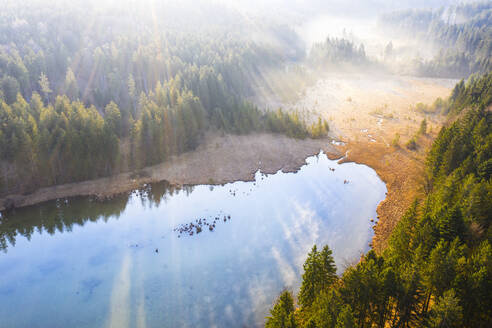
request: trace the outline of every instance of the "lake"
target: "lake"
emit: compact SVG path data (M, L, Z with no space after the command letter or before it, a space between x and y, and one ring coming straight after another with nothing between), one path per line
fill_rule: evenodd
M373 234L370 219L375 218L377 205L385 198L386 187L372 168L352 163L338 164L322 153L306 159L306 164L296 173L256 174L255 181L230 183L222 186L194 186L174 187L165 182L146 186L139 190L116 196L112 200L99 201L89 197L57 200L3 214L0 225L0 327L257 327L262 325L274 300L285 287L297 292L300 285L303 263L312 245L328 245L332 248L339 272L347 265L359 259L361 252L367 251Z

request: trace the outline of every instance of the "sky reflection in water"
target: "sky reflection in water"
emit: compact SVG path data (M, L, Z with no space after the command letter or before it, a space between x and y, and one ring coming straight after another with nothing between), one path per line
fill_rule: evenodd
M0 269L0 327L254 327L262 324L272 302L284 287L298 291L304 259L314 243L321 245L327 244L333 249L338 268L358 258L361 252L367 250L372 233L370 219L375 217L377 204L384 198L386 187L373 170L366 166L351 163L340 165L321 154L310 158L298 173L279 173L267 176L257 173L255 182L237 182L223 186L199 186L175 190L163 182L103 203L84 198L51 202L18 211L0 220ZM212 223L217 216L214 231L203 225L202 233L190 235L172 230L201 218Z

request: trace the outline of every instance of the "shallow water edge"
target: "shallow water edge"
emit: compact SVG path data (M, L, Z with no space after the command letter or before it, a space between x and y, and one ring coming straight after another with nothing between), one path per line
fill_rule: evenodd
M165 180L172 184L181 185L221 185L237 181L254 181L255 173L260 169L263 173L270 174L280 171L285 172L297 172L305 163L306 158L318 154L321 149L331 159L337 159L343 156L331 142L330 138L298 140L279 135L263 134L256 135L238 136L231 135L221 136L208 136L204 142L197 150L174 157L166 162L134 172L123 173L110 177L93 180L41 188L35 192L23 195L13 194L0 198L0 211L29 206L61 198L81 196L92 196L103 199L112 197L118 194L141 188L145 184L161 182Z

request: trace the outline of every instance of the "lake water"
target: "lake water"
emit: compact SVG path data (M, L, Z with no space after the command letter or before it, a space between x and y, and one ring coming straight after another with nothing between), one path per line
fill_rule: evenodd
M362 252L367 250L372 234L371 218L375 218L377 204L385 198L386 187L370 167L349 163L340 165L321 154L307 159L307 164L296 173L256 174L255 182L236 182L221 186L202 186L174 188L165 183L157 184L102 202L87 198L63 199L19 210L2 217L0 225L0 327L212 327L257 327L263 324L271 304L284 287L298 292L304 259L313 244L328 244L333 250L338 268L357 260Z

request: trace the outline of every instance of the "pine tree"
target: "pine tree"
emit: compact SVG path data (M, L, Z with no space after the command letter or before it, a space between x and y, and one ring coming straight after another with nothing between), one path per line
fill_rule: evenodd
M455 328L462 327L463 317L462 308L459 303L459 299L457 298L454 290L450 289L443 294L443 296L438 299L436 303L431 310L431 314L429 322L429 327L436 328Z
M332 255L332 252L326 244L320 253L321 267L322 276L321 279L321 290L325 290L335 282L337 278L336 272L337 270L334 259Z
M270 311L270 315L267 319L265 326L267 328L296 328L294 313L294 302L292 294L287 290L281 293L274 306Z
M135 111L136 96L137 94L136 86L135 81L132 74L130 74L128 78L127 84L129 99L130 97L131 108L132 106L133 111Z
M299 302L302 306L306 307L311 305L315 299L319 290L319 277L321 269L319 264L317 247L314 245L306 260L304 264L304 273L302 277L302 283L298 298Z
M65 79L64 86L64 91L67 96L72 100L77 100L79 97L79 90L75 75L71 68L68 68Z
M345 305L342 309L337 319L336 323L335 328L356 328L355 319L353 315L351 307L349 305Z
M318 295L332 285L336 278L336 267L332 255L332 251L326 245L321 252L318 252L316 245L314 245L304 264L304 273L302 277L302 283L299 295L299 301L302 306L310 306Z
M18 81L14 78L10 76L6 75L0 80L0 84L3 92L2 93L6 103L10 105L16 101L17 95L20 91L20 86Z
M38 82L40 87L40 91L44 94L46 101L49 102L49 96L52 91L50 88L50 84L48 79L45 73L41 73L41 74Z
M426 119L423 119L420 125L420 127L418 133L418 134L422 135L426 135L427 133L427 123Z
M114 102L110 102L105 108L105 123L111 132L118 136L122 136L122 120L121 113L118 107Z

